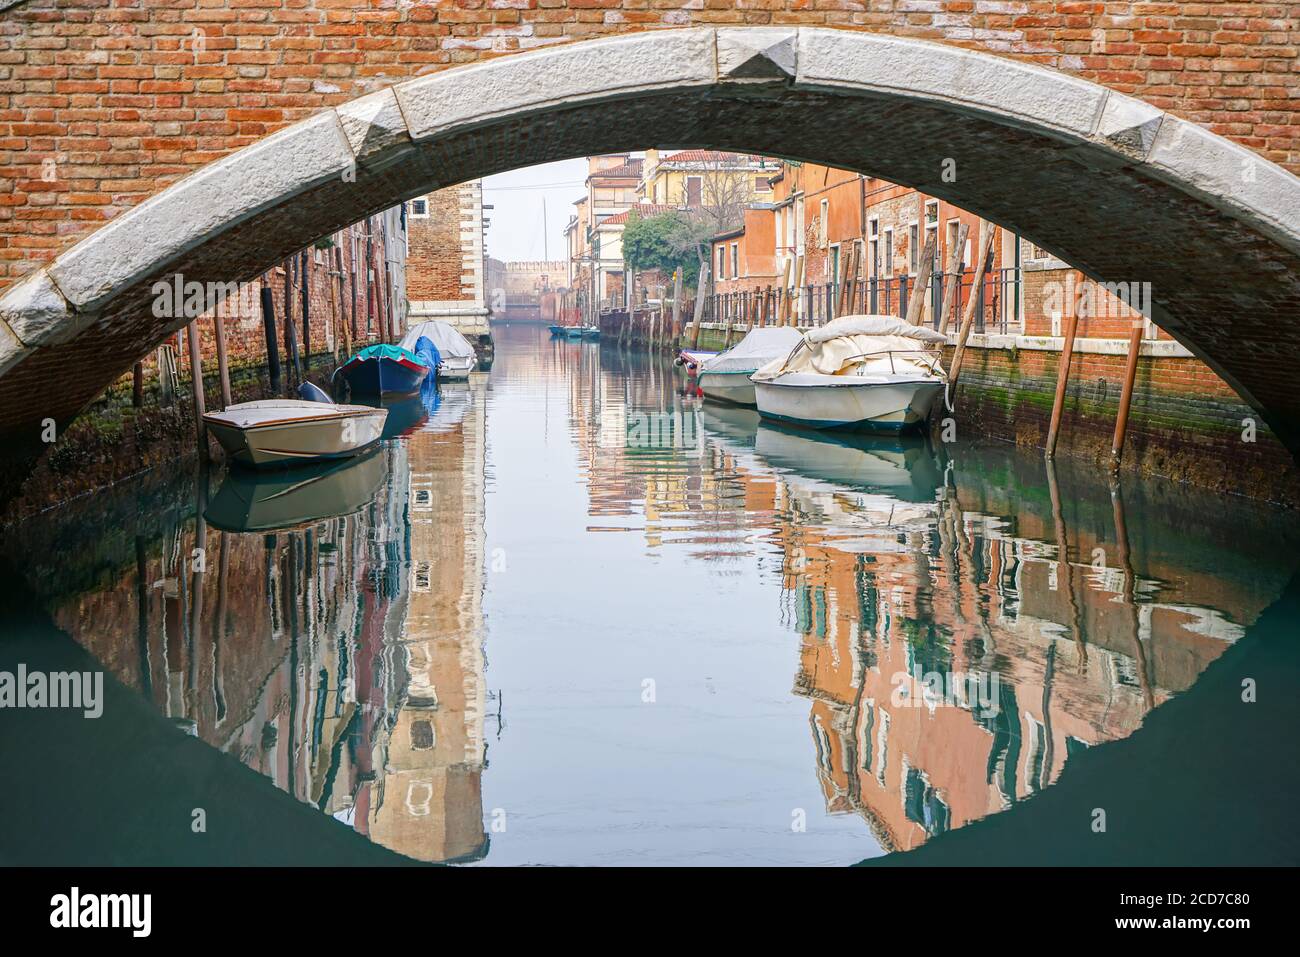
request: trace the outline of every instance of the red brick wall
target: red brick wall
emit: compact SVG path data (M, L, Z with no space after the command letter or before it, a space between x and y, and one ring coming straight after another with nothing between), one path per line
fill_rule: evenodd
M427 218L408 218L409 248L407 263L407 281L408 299L413 301L428 300L461 300L462 271L460 188L453 187L428 194L429 214Z
M694 24L764 24L831 25L948 42L1042 64L1133 94L1257 150L1268 158L1300 171L1300 124L1295 122L1295 8L1287 3L1202 2L1196 4L1027 0L1013 3L936 0L932 2L765 0L742 6L712 0L696 9L644 0L516 0L500 5L471 1L376 5L339 0L168 0L78 0L26 0L5 11L0 23L0 285L28 272L97 226L201 165L325 107L427 71L572 39ZM45 160L53 160L53 178L41 178Z
M1124 465L1224 492L1252 495L1294 506L1300 503L1300 472L1291 456L1243 401L1207 367L1194 358L1143 357L1139 363L1124 452ZM985 436L1035 447L1045 446L1055 389L1060 352L975 348L966 352L956 406L958 427L969 438ZM1108 462L1126 361L1126 355L1074 354L1058 450ZM1256 423L1255 441L1245 441L1246 419Z

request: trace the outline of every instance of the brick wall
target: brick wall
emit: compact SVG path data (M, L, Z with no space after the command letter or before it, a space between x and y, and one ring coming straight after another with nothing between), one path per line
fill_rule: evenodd
M1123 457L1123 467L1161 475L1217 491L1249 495L1293 506L1300 504L1300 472L1289 453L1227 385L1195 357L1142 357L1139 362ZM974 348L965 353L957 402L958 430L967 437L985 436L1033 447L1045 446L1054 397L1060 352L1024 349ZM1093 459L1100 464L1108 462L1126 361L1126 355L1074 354L1057 451Z
M413 300L460 300L463 268L461 259L460 194L459 187L429 193L425 198L428 203L428 217L412 217L409 222L409 246L407 266L408 297Z
M861 3L772 0L741 6L728 3L670 4L631 0L552 0L362 5L336 0L156 0L127 5L110 0L21 0L0 19L0 285L26 273L97 226L190 171L318 110L428 71L581 38L695 24L763 24L830 25L942 41L1037 63L1110 86L1203 125L1295 170L1300 169L1300 125L1295 122L1295 6L1287 3L975 2L968 0L867 0Z

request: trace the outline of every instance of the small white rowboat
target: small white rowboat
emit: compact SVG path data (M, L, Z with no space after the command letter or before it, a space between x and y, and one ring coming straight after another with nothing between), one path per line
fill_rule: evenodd
M293 399L272 399L235 404L221 412L204 414L204 421L234 462L255 467L268 467L346 457L358 454L379 440L388 413L386 409L355 405L341 405L326 401Z

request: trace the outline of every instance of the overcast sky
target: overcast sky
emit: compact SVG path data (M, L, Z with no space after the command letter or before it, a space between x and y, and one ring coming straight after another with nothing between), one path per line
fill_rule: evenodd
M495 208L484 211L491 223L485 237L489 256L505 261L543 260L564 258L563 230L573 211L573 201L583 196L587 165L584 157L516 170L484 179L484 204ZM545 203L547 242L543 242L543 207Z

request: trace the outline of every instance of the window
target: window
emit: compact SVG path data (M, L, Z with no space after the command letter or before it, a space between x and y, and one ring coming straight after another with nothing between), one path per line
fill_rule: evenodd
M427 218L429 214L428 211L428 203L426 199L420 198L411 201L411 218Z
M726 251L725 246L719 246L717 252L717 279L726 279Z
M698 176L687 176L685 183L686 206L697 207L702 204L702 178Z
M760 192L765 192L771 189L769 178L762 176L755 178L754 190Z
M913 222L908 226L909 250L909 273L914 275L918 269L920 259L919 238L919 224Z
M878 218L871 218L868 225L868 261L867 274L868 278L874 279L878 277L880 270L880 262L879 258L880 250L879 229L880 225Z
M820 203L819 225L818 228L819 246L826 247L828 240L828 230L829 204L827 199L822 199Z
M738 243L732 243L731 248L731 270L732 278L739 278L740 274L739 270L738 249Z
M893 228L887 228L884 232L884 254L883 256L884 276L891 277L894 271L894 244Z

